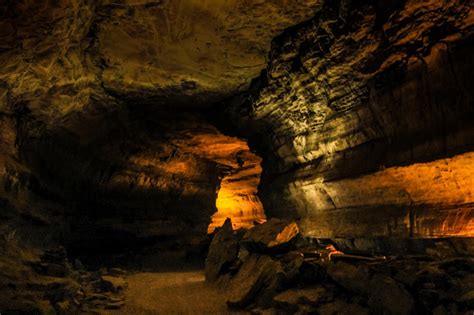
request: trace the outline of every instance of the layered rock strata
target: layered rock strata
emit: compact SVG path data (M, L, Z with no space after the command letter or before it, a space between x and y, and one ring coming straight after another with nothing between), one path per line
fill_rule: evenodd
M287 30L273 41L268 67L250 88L252 92L234 100L224 113L233 117L237 130L250 137L263 159L263 174L259 192L268 215L299 219L302 230L308 235L323 237L337 236L348 237L369 235L390 236L431 236L454 235L473 236L474 213L473 209L474 185L473 178L474 116L472 78L473 9L469 1L420 1L358 3L346 1L327 2L315 18Z
M0 5L0 121L2 128L0 139L0 192L9 222L4 226L6 230L36 222L40 225L58 227L51 238L60 239L87 236L100 238L118 228L132 234L147 237L159 230L169 235L192 224L204 232L215 209L216 190L221 182L217 207L228 213L237 204L241 223L234 217L235 226L249 226L264 217L256 194L260 160L249 151L244 142L234 138L222 136L195 113L173 116L175 109L196 111L238 90L243 90L265 65L271 39L285 28L310 18L321 5L321 1L266 1L255 3L244 1L107 1L67 0L58 2L44 1L8 1ZM223 152L211 152L210 147L228 146ZM89 231L88 225L100 223L100 231ZM220 214L215 217L219 225L228 215ZM77 225L70 233L68 225L71 219ZM180 216L173 224L167 220L174 215ZM267 18L267 12L272 12L272 19Z

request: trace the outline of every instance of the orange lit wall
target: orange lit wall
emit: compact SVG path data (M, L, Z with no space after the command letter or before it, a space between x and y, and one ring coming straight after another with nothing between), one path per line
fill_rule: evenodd
M416 163L408 166L390 167L368 175L352 178L329 181L309 179L298 181L298 186L288 187L294 198L296 209L304 207L311 203L312 208L305 207L309 215L301 224L302 229L313 236L340 236L389 235L423 237L460 236L474 236L474 151L452 157L424 163Z
M217 211L212 217L212 221L208 228L210 234L217 227L221 226L227 218L231 218L234 229L247 228L253 226L255 222L265 222L265 216L262 204L257 196L257 188L260 181L261 167L261 158L255 154L251 152L246 142L238 138L226 136L219 133L213 129L196 131L191 134L183 135L182 139L177 141L178 147L208 160L215 162L218 168L222 170L222 178L219 189L217 193L216 204Z
M236 169L222 179L216 202L217 213L213 215L211 224L209 227L209 232L213 231L215 227L221 226L227 217L231 218L234 229L243 228L248 228L253 226L255 222L262 222L266 219L263 211L263 207L259 199L256 195L261 173L260 158L250 152L246 152L241 158L245 161L242 167Z
M222 225L226 218L231 218L234 229L249 228L256 222L263 222L265 218L263 207L256 193L262 171L260 157L251 152L246 142L241 139L224 135L202 118L194 115L184 115L178 124L174 118L167 121L160 121L158 136L147 139L147 147L124 157L124 161L117 159L126 166L114 172L104 180L99 182L99 188L107 192L111 191L118 192L108 203L123 207L134 207L133 200L138 199L138 204L148 211L143 215L167 215L171 213L176 216L194 222L196 229L212 232L217 227Z

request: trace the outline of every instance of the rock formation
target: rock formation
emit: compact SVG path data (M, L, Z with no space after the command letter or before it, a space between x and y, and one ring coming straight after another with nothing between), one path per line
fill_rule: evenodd
M317 237L406 236L473 235L473 138L473 90L471 86L472 61L473 11L469 1L409 1L367 4L345 1L328 2L315 17L288 30L273 40L268 67L252 85L251 92L233 100L223 115L232 115L236 128L249 137L263 159L263 173L259 194L268 216L298 218L305 234Z
M363 292L360 302L346 298L327 300L335 291L347 297L357 278L345 276L344 270L360 271L358 266L341 266L342 275L330 267L304 262L297 251L305 237L332 238L331 244L345 252L383 251L389 248L403 256L418 248L418 237L441 238L422 242L422 255L436 256L435 266L449 284L433 293L437 273L425 261L403 260L409 268L426 268L425 273L416 274L416 285L402 276L379 271L391 268L402 270L393 262L370 267L370 275L365 278L372 288L389 287L403 303L403 309L391 308L392 313L435 306L435 293L463 311L472 304L472 288L460 291L458 297L442 295L464 276L449 268L471 269L472 261L445 262L445 249L456 251L450 258L473 249L460 237L474 236L474 91L472 87L474 10L470 0L336 1L320 0L99 0L21 0L0 2L0 265L0 313L17 291L24 290L12 311L69 312L93 308L97 299L112 307L124 304L119 292L126 284L108 271L92 273L83 269L130 263L127 259L154 264L144 256L172 254L183 260L209 253L227 255L208 260L216 269L207 276L212 280L248 279L228 305L244 308L253 303L294 311L310 300L323 313L386 308L391 297L384 292ZM328 286L282 291L282 285L303 283L314 276L323 281L330 279ZM230 248L222 249L221 239L229 241ZM46 286L51 294L40 294ZM426 307L417 302L428 301Z
M411 239L412 248L401 251L395 247L382 249L371 246L372 253L358 249L360 254L344 254L331 244L312 243L307 239L301 239L295 244L292 237L281 244L277 250L267 247L262 250L267 240L276 239L278 234L296 224L274 219L249 229L244 236L237 232L232 233L229 222L217 232L212 242L211 248L220 250L210 250L206 266L206 273L214 275L209 280L229 292L230 297L227 303L232 308L249 310L257 314L398 314L462 314L473 308L472 291L474 287L471 282L474 272L474 261L472 257L472 247L474 243L472 238L461 238L457 244L445 239ZM226 268L222 268L223 264L214 264L218 261L225 264ZM357 248L346 249L354 252Z
M4 215L10 220L33 221L55 229L53 238L63 241L86 237L82 244L91 244L90 239L114 234L110 230L120 231L124 238L183 234L183 230L195 230L204 233L216 208L216 193L219 192L218 205L220 210L210 231L234 211L234 227L249 226L265 218L256 193L260 170L260 159L250 152L244 141L222 135L195 110L210 107L213 103L238 90L243 90L265 65L271 39L285 28L309 18L320 5L320 1L297 1L288 6L275 2L248 3L244 1L221 2L181 1L104 1L96 2L71 0L55 3L47 1L26 1L6 2L1 5L0 98L0 120L2 124L0 163L1 197L6 209L13 209ZM271 10L273 18L268 20L263 13ZM174 213L187 218L173 221ZM16 225L6 222L5 229Z

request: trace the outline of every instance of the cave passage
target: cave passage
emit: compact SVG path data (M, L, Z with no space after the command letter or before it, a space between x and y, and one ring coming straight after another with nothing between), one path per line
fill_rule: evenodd
M216 203L217 212L213 216L207 232L212 233L216 227L220 227L228 217L230 218L234 229L245 228L250 228L256 223L260 224L265 222L266 218L264 212L263 206L257 195L258 185L260 181L261 167L261 158L250 151L246 142L238 138L227 137L229 144L219 144L219 149L224 151L231 150L231 155L236 159L226 159L225 164L229 169L225 171L220 183L217 196Z
M187 314L456 315L474 314L474 9L472 0L62 0L0 0L0 315L125 314Z

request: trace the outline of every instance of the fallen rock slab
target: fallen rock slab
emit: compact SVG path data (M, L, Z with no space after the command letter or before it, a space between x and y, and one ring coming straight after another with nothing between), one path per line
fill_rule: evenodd
M215 282L219 276L226 273L234 261L237 259L239 251L239 243L238 238L234 235L231 220L227 218L224 224L215 235L210 245L208 255L205 264L205 277L207 282Z
M294 249L297 241L301 236L298 226L294 221L290 223L283 220L273 218L262 224L256 226L248 230L243 236L242 243L249 251L253 252L268 253L272 254L279 253L283 253Z
M414 301L411 295L401 284L389 277L381 274L376 274L371 280L369 284L369 298L368 303L372 312L378 314L397 315L412 314L414 307Z
M257 299L261 305L270 305L273 297L276 293L285 277L284 272L280 264L276 261L272 260L269 256L263 255L251 255L244 263L234 278L230 281L229 285L232 289L227 305L232 308L245 308Z
M327 272L332 279L337 283L346 289L355 293L363 294L367 294L370 277L369 270L363 265L355 265L342 262L338 262L336 263L332 263L328 265Z

